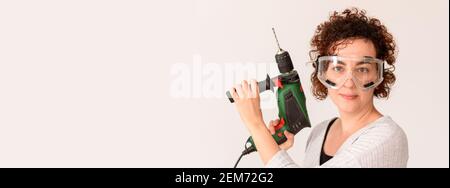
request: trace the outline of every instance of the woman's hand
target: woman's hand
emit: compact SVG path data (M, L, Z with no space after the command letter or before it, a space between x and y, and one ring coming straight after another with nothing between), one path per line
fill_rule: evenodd
M256 80L251 80L249 84L245 79L242 83L237 85L230 90L236 106L242 120L249 130L257 127L260 125L265 125L263 119L260 107L259 87Z
M284 150L288 150L289 149L293 146L294 142L294 134L291 133L286 130L285 132L284 130L284 134L288 140L283 143L279 145L280 148ZM277 120L271 120L269 123L269 130L272 135L275 134L275 126L279 124L279 119L275 119Z
M239 85L237 85L230 90L236 106L242 120L246 126L252 136L254 142L260 156L265 166L271 158L280 150L280 148L275 141L271 135L270 130L266 126L263 120L262 113L260 107L259 87L256 80L251 80L249 85L245 80ZM288 139L283 145L286 149L291 147L293 143L293 135L285 132Z

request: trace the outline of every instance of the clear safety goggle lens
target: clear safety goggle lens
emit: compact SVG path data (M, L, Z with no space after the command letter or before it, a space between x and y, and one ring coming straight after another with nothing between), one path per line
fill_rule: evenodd
M355 57L328 56L322 56L317 59L318 77L322 84L329 88L337 89L341 87L348 79L352 79L352 80L358 88L367 89L374 88L382 82L383 78L384 65L384 61L375 58L369 57L353 58Z

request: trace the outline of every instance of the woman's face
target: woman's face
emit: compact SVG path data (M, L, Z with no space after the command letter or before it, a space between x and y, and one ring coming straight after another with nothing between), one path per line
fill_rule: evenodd
M338 89L328 89L328 93L330 97L335 104L341 112L345 112L350 113L358 112L364 109L373 104L373 97L374 89L364 90L359 89L355 84L352 79L347 79L342 87ZM342 44L337 46L335 54L339 56L350 57L361 57L365 56L376 57L376 50L372 42L368 40L362 39L355 39L346 44ZM348 66L351 66L351 63L348 63Z

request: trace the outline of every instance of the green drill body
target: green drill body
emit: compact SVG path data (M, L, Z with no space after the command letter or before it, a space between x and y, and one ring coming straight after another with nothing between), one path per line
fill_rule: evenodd
M298 133L300 130L306 127L310 127L310 123L308 114L306 106L306 100L297 71L294 70L289 73L279 75L278 78L276 95L277 97L279 124L275 126L275 132L272 136L277 143L277 144L281 144L287 140L286 136L284 134L284 130L294 134ZM247 141L251 145L246 148L247 152L251 152L256 151L256 147L251 136Z

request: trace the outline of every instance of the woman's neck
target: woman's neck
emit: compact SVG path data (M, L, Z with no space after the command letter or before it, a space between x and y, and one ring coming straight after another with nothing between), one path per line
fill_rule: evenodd
M367 106L368 107L357 112L349 113L340 111L340 116L337 127L339 127L342 134L349 135L353 134L355 132L369 123L381 117L383 115L372 105Z

